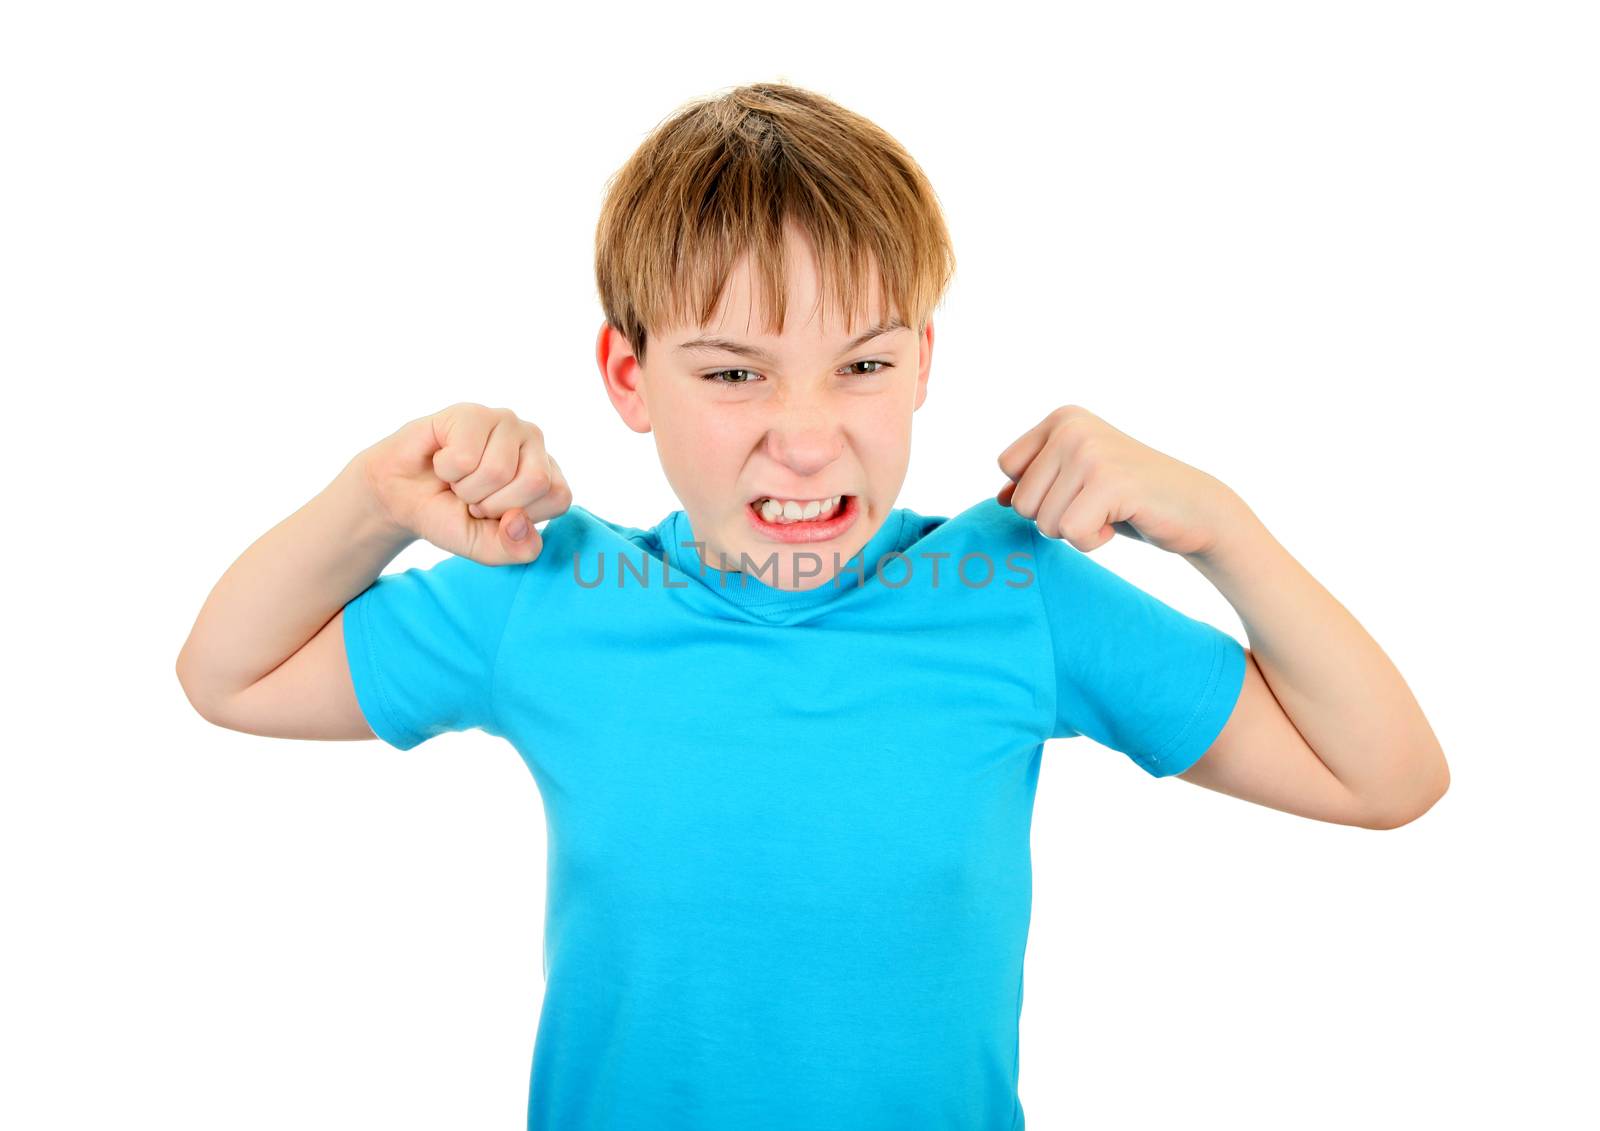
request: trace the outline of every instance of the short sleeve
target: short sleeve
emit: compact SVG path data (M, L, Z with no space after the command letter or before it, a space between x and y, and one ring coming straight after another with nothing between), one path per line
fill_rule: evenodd
M453 555L431 566L382 575L344 607L343 635L348 666L359 705L375 735L404 751L440 733L493 726L493 677L499 645L527 567L525 563L491 566Z
M1246 667L1245 649L1234 637L1211 625L1187 616L1120 577L1063 540L1046 537L1030 524L1055 665L1056 703L1053 737L1084 736L1125 754L1153 777L1179 774L1202 758L1226 723L1241 691Z

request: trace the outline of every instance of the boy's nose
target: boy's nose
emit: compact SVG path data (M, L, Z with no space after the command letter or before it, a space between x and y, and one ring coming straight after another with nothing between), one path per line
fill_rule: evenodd
M767 447L772 458L787 467L798 477L813 474L836 460L843 449L843 431L840 422L832 416L813 410L802 412L786 413L773 422L767 433Z

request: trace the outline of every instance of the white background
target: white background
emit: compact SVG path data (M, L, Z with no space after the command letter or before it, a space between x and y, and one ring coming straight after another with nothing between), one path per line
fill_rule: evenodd
M1087 738L1049 744L1034 812L1034 917L1026 959L1020 1090L1029 1128L1596 1126L1595 862L1593 385L1600 374L1596 38L1583 4L1394 3L1030 6L606 5L581 15L517 6L322 3L13 5L0 22L0 325L8 442L6 720L0 826L3 896L0 1125L19 1128L521 1128L541 985L545 842L539 793L512 747L475 731L414 748L267 739L213 728L189 708L172 666L208 590L246 546L321 490L353 454L413 418L462 399L509 406L540 424L583 506L640 527L675 509L649 437L626 430L603 395L594 359L593 231L604 183L651 128L686 100L757 79L807 85L876 120L911 150L940 194L959 256L900 506L949 516L999 489L996 455L1051 408L1072 402L1227 482L1384 646L1423 705L1451 761L1452 791L1420 821L1387 833L1312 822L1145 773ZM1184 561L1120 537L1096 555L1132 581L1245 639L1233 609ZM420 543L393 570L442 556Z

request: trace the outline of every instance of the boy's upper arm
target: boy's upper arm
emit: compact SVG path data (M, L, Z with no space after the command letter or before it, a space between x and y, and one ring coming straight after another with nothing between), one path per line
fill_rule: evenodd
M310 739L380 739L405 751L437 734L493 724L493 681L500 644L526 565L488 566L454 555L433 565L382 575L343 607L310 641L261 680L207 713L208 719L227 728L265 736Z
M267 737L334 740L369 739L375 737L357 701L346 660L343 622L345 613L342 609L295 653L258 681L205 712L207 719L224 728Z
M1137 587L1062 540L1046 537L1028 522L1055 662L1055 712L1051 737L1084 736L1127 755L1151 776L1164 777L1183 772L1203 756L1229 719L1245 675L1245 649L1236 639L1214 626L1187 616Z
M1344 786L1301 735L1276 698L1254 658L1247 652L1248 664L1238 701L1226 725L1201 760L1180 774L1184 780L1239 799L1316 820L1370 828L1394 827L1375 815L1371 806Z
M494 729L494 681L499 651L518 593L532 563L490 566L452 555L431 566L382 575L345 607L343 632L348 678L358 705L374 735L404 751L437 734L475 728Z

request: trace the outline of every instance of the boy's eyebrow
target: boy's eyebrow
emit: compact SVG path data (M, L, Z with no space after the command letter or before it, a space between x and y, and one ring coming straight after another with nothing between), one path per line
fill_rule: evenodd
M680 344L676 348L681 351L722 351L749 357L768 365L775 364L776 360L770 352L755 346L719 337L700 337ZM900 318L891 318L868 330L843 347L841 354L847 353L874 338L894 330L908 328Z

